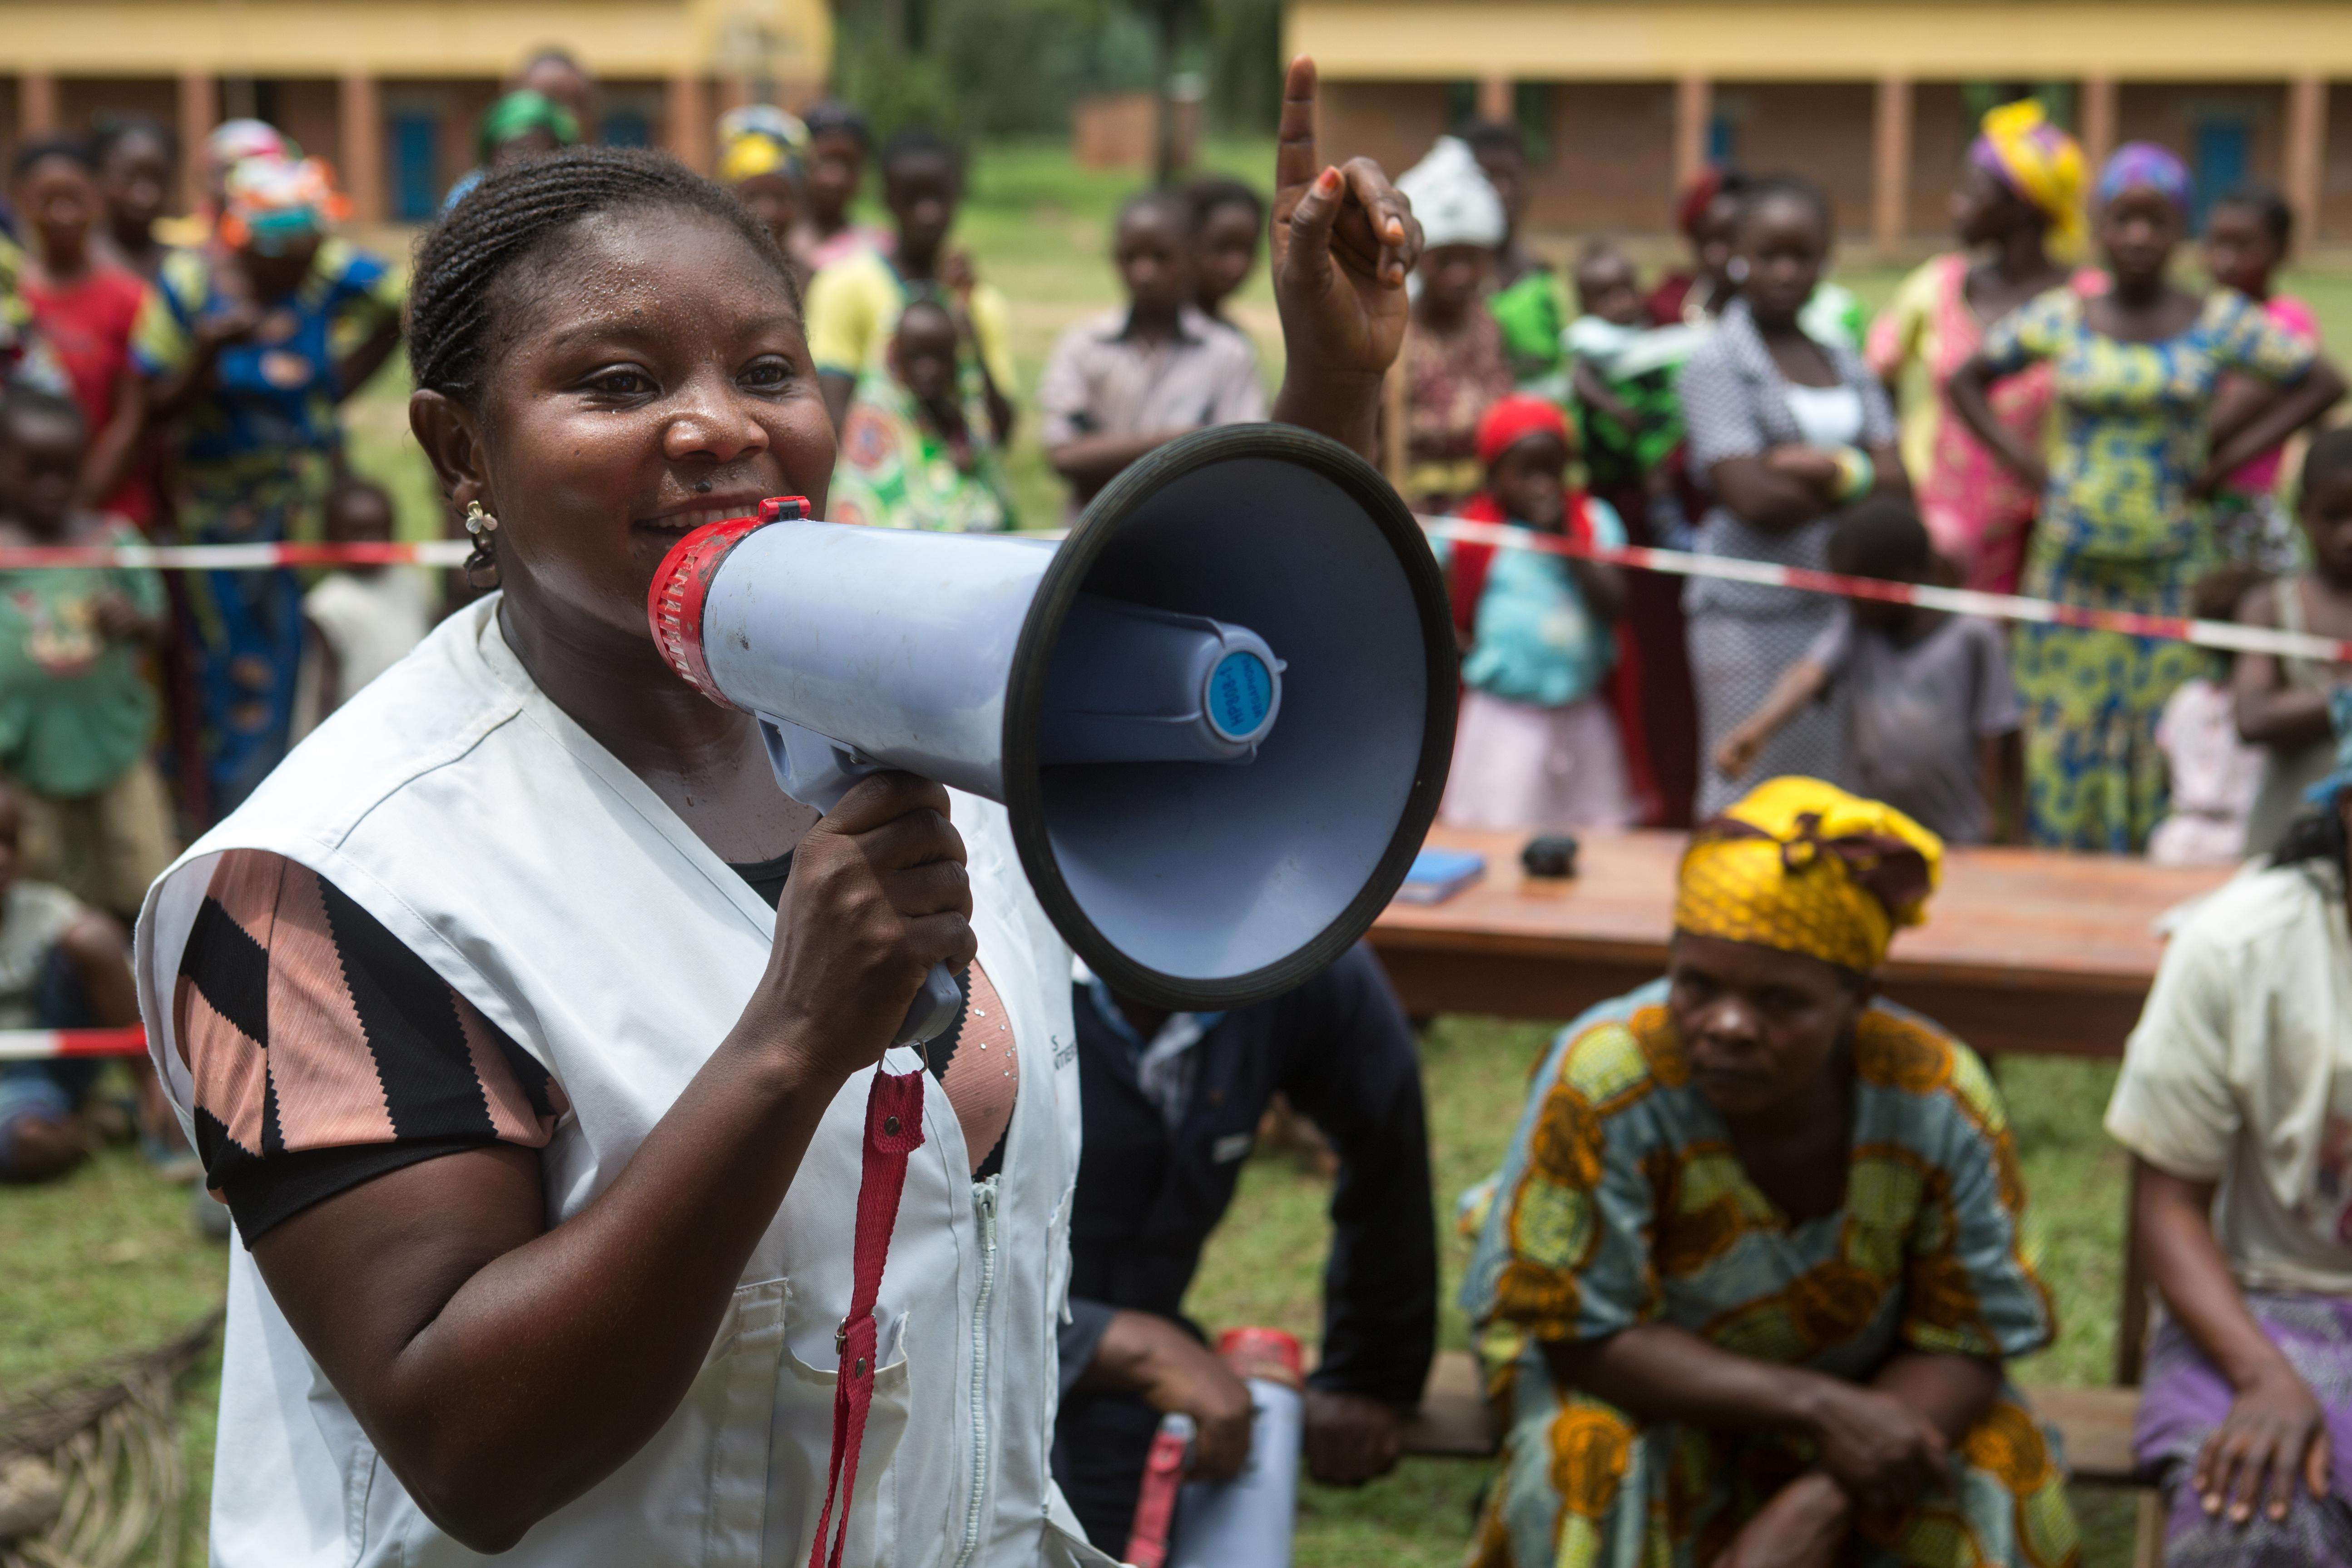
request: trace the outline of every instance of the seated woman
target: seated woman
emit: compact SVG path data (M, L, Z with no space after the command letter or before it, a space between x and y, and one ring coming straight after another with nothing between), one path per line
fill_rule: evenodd
M2144 1368L2136 1456L2160 1477L2167 1499L2167 1568L2255 1563L2283 1568L2352 1563L2352 1073L2344 1043L2352 1034L2344 996L2352 960L2346 932L2346 825L2352 813L2352 760L2340 753L2337 771L2313 792L2325 799L2290 829L2269 865L2237 879L2198 907L2172 937L2106 1112L2105 1127L2135 1157L2134 1230L2147 1270L2167 1308ZM2339 735L2352 720L2352 692L2334 698Z
M2074 1564L2080 1551L2057 1460L2001 1367L2053 1337L2052 1299L2032 1267L2017 1164L2002 1106L1979 1059L1928 1021L1875 998L1872 977L1897 925L1916 923L1939 868L1941 843L1902 814L1809 778L1771 779L1699 829L1683 860L1667 978L1593 1010L1563 1032L1535 1083L1496 1184L1463 1292L1509 1426L1470 1562L1483 1568L1577 1563L1609 1568L1828 1568L1828 1564Z

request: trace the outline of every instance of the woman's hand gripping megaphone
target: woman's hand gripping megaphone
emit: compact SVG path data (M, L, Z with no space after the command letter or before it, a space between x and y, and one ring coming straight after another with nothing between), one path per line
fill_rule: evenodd
M776 937L760 996L773 1012L774 1038L803 1042L839 1058L817 1065L844 1077L875 1065L890 1044L921 1045L948 1026L962 1003L953 974L971 963L977 953L963 840L951 823L946 787L898 770L868 770L844 783L824 805L825 814L797 847L779 907Z
M872 968L895 969L908 957L945 944L944 952L931 962L889 1043L922 1046L946 1029L963 1004L963 994L951 972L971 963L976 945L968 921L971 905L961 838L949 821L945 787L860 757L854 750L798 725L762 716L759 723L778 782L788 795L825 814L797 853L786 896L804 877L803 858L818 835L854 833L904 927L897 941L866 953ZM908 800L896 818L873 816L894 796L876 782L887 779L893 792L923 791L920 802ZM874 981L888 996L898 993L890 977L878 974ZM847 826L870 818L875 826L855 831ZM927 815L937 822L906 827Z

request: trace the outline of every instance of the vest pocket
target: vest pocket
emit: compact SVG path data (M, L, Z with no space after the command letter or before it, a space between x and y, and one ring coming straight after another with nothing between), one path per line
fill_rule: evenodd
M709 1431L706 1500L698 1563L709 1568L761 1565L769 1509L767 1463L774 1417L773 1393L779 1360L785 1352L785 1324L791 1294L790 1281L778 1279L738 1288L702 1371L689 1392L688 1403L698 1407Z
M826 1490L837 1369L808 1365L791 1347L808 1336L794 1332L783 1349L774 1392L778 1420L769 1459L772 1503L767 1521L765 1561L780 1568L800 1568L808 1562ZM843 1562L886 1563L896 1562L898 1517L897 1489L891 1467L908 1420L910 1376L904 1343L905 1319L894 1316L880 1324L872 1397L860 1453ZM841 1504L836 1500L831 1530L840 1529Z

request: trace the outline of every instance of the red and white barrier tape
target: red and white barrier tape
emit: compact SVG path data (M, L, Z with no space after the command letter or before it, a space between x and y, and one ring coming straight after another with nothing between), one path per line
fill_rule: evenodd
M450 568L462 564L473 547L466 540L331 543L323 542L236 544L0 546L0 571L41 568L150 568L161 570L258 570L284 567L407 564Z
M2352 641L2239 624L2091 608L2030 597L1864 578L1759 562L1643 547L1580 546L1563 537L1519 527L1444 517L1419 520L1430 537L1531 550L1679 576L1702 577L1853 598L1874 599L1993 619L2101 630L2218 648L2332 663L2352 663Z
M1853 598L1875 599L2000 620L2102 630L2216 648L2352 665L2352 642L2266 627L2085 607L2023 596L1863 578L1752 561L1643 547L1588 547L1525 528L1445 517L1420 519L1429 536L1549 552L1674 575L1716 579ZM161 570L236 570L398 564L452 568L462 564L473 547L466 541L156 545L0 546L0 571L42 568L150 568ZM1036 536L1060 538L1062 531L1049 531Z
M0 1062L68 1058L135 1058L146 1056L146 1039L142 1026L133 1025L121 1027L63 1030L0 1030Z

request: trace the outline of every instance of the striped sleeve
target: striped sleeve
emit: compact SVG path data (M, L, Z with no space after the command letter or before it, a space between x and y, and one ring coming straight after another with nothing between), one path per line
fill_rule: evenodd
M549 1073L360 906L309 868L265 851L236 850L220 858L182 958L173 1002L175 1036L194 1084L194 1122L209 1186L227 1203L247 1243L305 1207L389 1171L446 1152L498 1142L544 1148L569 1104Z

